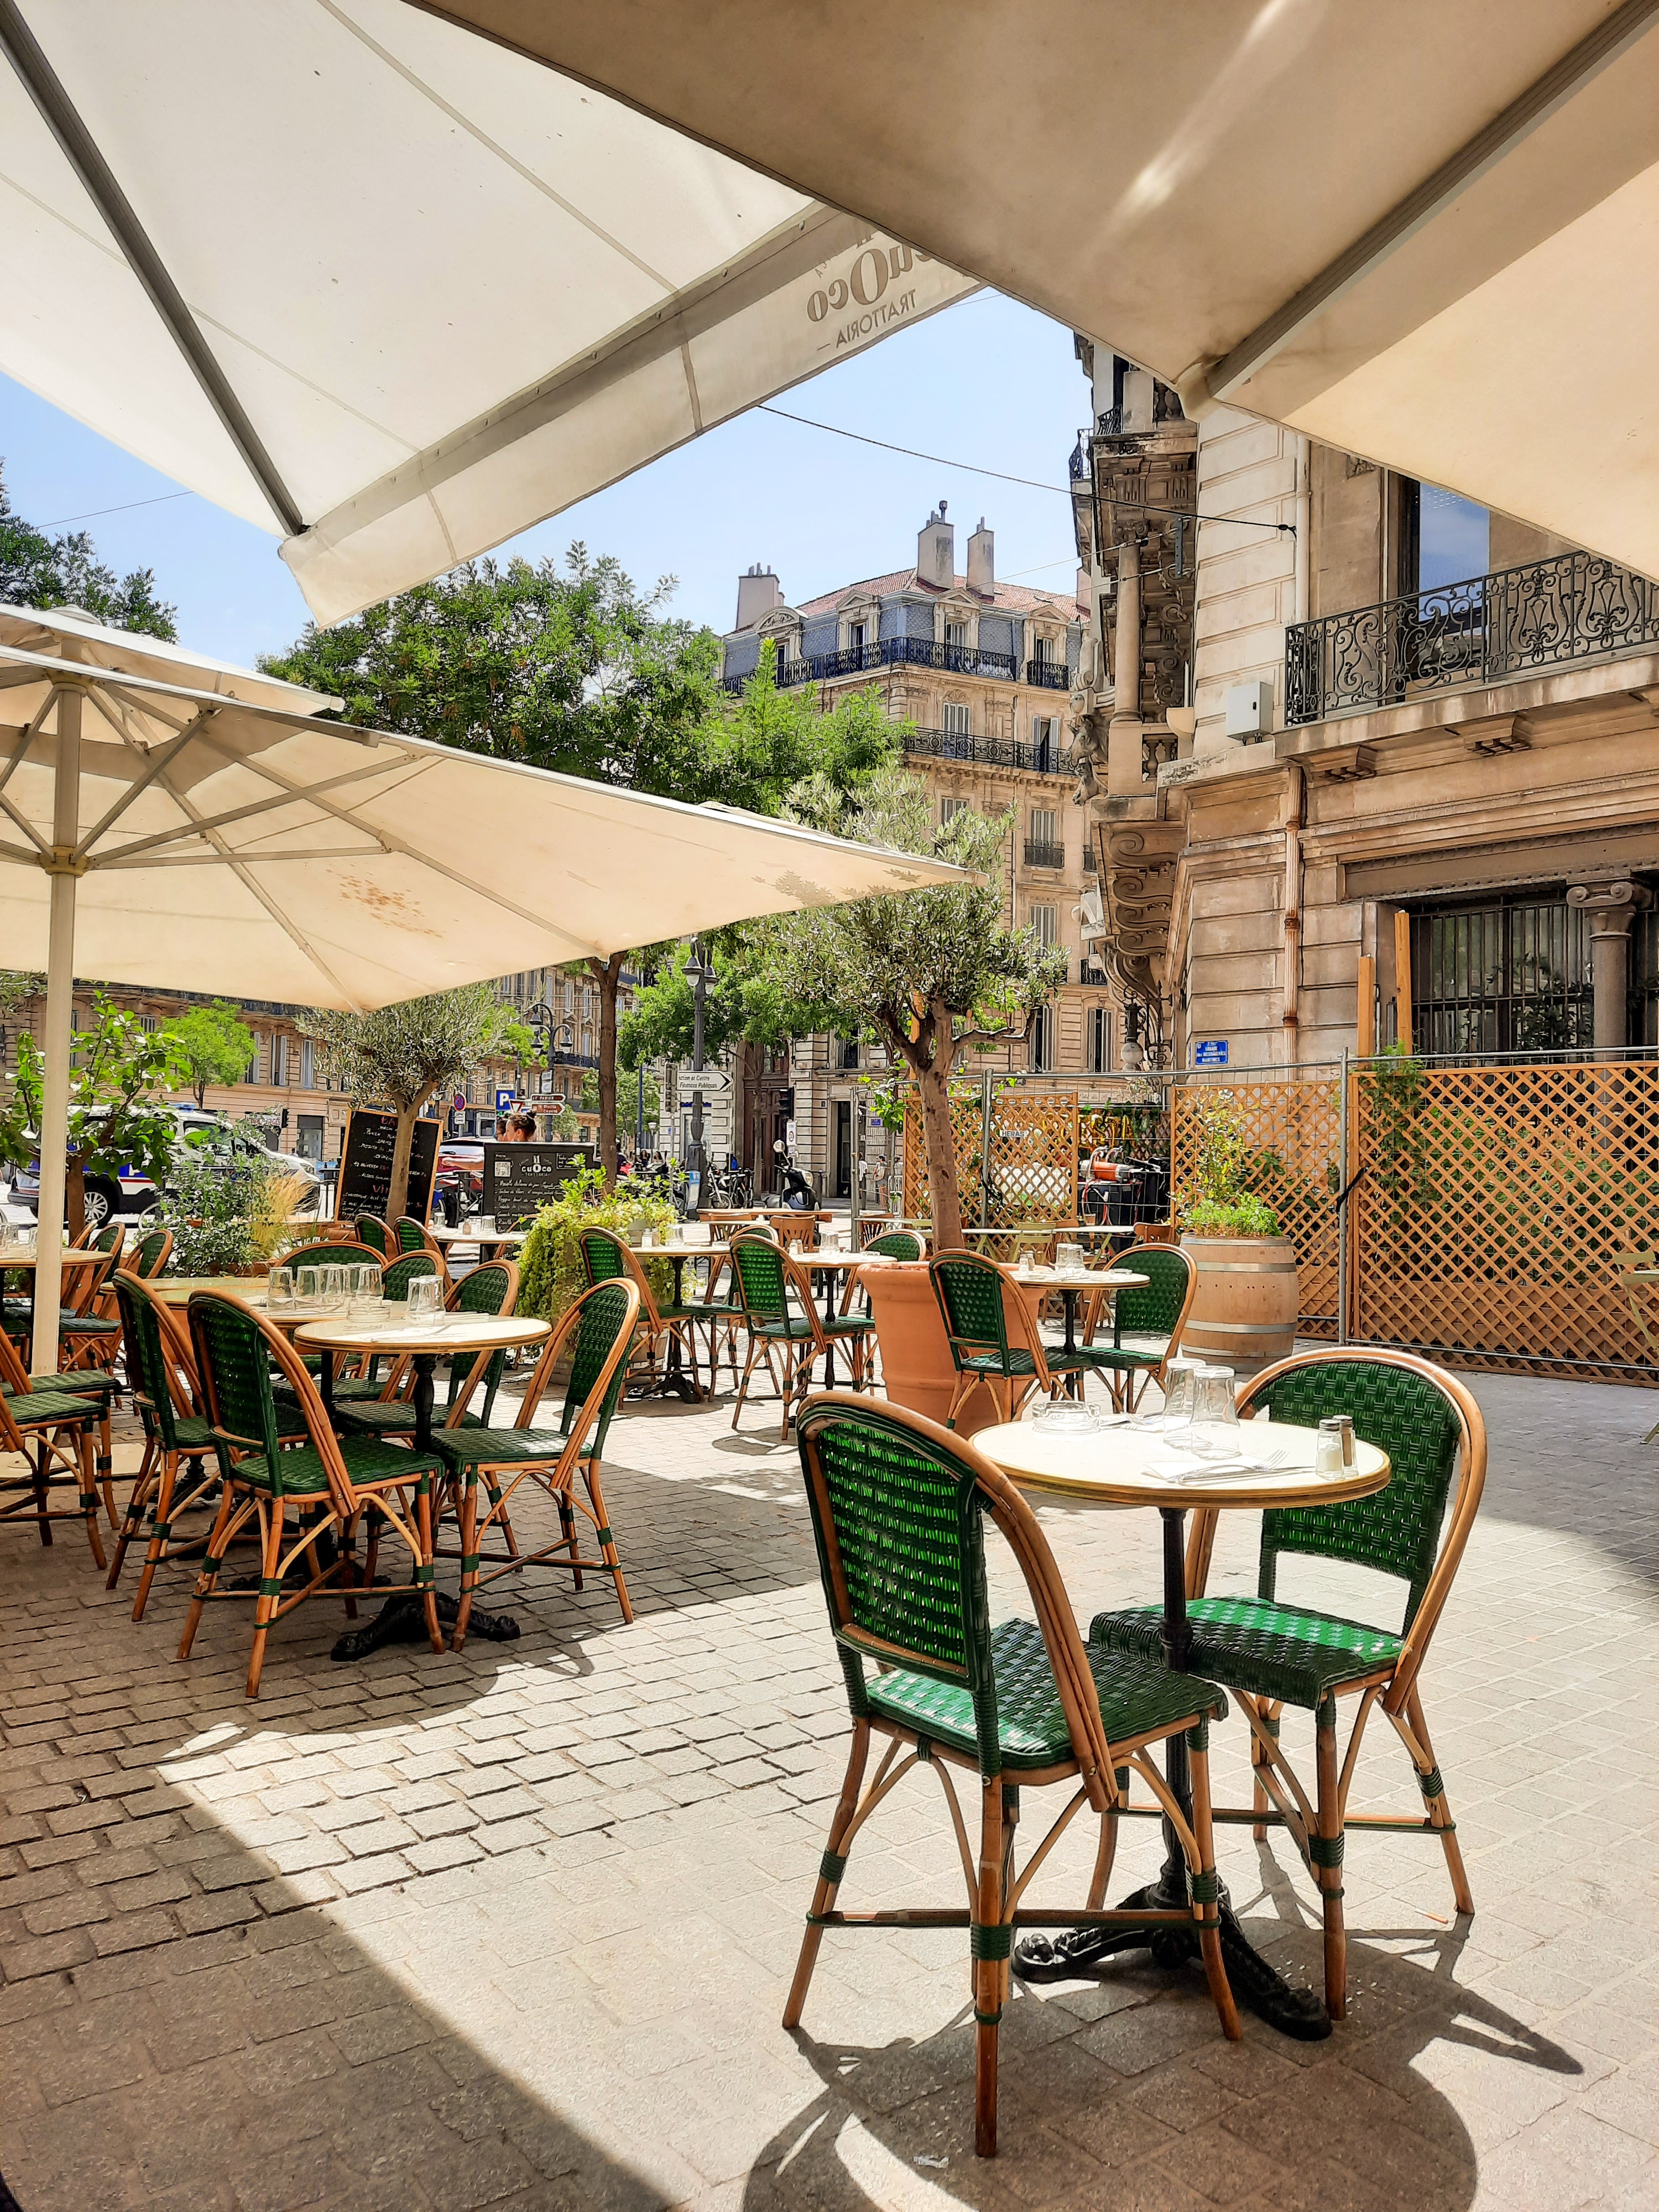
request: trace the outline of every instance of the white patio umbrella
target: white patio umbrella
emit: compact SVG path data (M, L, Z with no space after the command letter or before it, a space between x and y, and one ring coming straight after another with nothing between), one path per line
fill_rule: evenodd
M46 1249L62 1232L74 977L363 1010L477 980L705 931L730 921L963 878L959 870L725 808L701 808L315 718L322 696L55 612L0 607L0 940L8 965L46 967L47 984L39 1218ZM58 1282L49 1268L36 1285L35 1371L56 1367Z

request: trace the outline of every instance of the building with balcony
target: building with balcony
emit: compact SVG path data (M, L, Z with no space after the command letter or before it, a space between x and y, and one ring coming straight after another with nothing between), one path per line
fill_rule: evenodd
M1073 725L1102 872L1103 928L1096 953L1158 1059L1237 1066L1320 1061L1404 1037L1429 1053L1616 1049L1659 1042L1659 586L1520 523L1231 409L1182 422L1173 393L1079 343L1098 409L1073 459L1078 535L1096 612L1082 650ZM1145 596L1150 564L1162 577L1162 605Z
M1113 1025L1103 971L1086 969L1078 909L1097 878L1085 815L1071 803L1074 777L1066 722L1090 608L1081 597L996 581L994 534L982 521L967 541L965 574L956 568L955 529L943 501L918 532L915 564L791 606L774 574L758 567L739 579L736 628L724 641L724 682L735 691L752 676L769 641L780 686L813 685L824 706L854 685L876 690L890 714L908 725L903 749L943 821L963 806L1017 816L1006 860L1006 909L1012 919L1068 951L1068 983L1041 1018L1028 1046L977 1065L1085 1074L1112 1065ZM837 1040L815 1037L793 1047L787 1066L751 1067L742 1085L741 1161L751 1169L793 1122L797 1158L831 1200L848 1195L859 1067L848 1065Z

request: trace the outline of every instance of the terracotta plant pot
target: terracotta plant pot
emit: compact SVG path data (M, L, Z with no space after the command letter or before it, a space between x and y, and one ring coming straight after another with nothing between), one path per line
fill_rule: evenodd
M1183 1234L1180 1245L1195 1261L1197 1278L1193 1304L1182 1338L1181 1352L1231 1367L1240 1379L1252 1376L1293 1351L1299 1305L1297 1264L1293 1243L1288 1238L1228 1238Z
M869 1293L881 1358L882 1378L888 1400L942 1424L947 1419L957 1378L926 1261L878 1261L860 1273L860 1283ZM989 1391L980 1389L966 1401L957 1419L957 1433L969 1436L1002 1419Z

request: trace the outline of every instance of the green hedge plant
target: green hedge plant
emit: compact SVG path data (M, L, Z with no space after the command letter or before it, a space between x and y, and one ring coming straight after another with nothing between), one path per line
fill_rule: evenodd
M521 1249L518 1313L556 1322L586 1285L578 1241L583 1230L598 1225L629 1237L641 1219L662 1239L677 1225L672 1206L666 1199L631 1190L625 1182L607 1193L602 1170L585 1170L565 1183L559 1199L541 1208ZM663 1302L671 1296L672 1283L670 1262L643 1256L643 1265L654 1297Z

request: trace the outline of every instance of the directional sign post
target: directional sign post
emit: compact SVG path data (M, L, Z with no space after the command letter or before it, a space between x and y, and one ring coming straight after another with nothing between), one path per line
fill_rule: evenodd
M700 1092L706 1097L720 1094L732 1090L732 1079L730 1072L720 1068L705 1068L692 1071L690 1087L693 1093Z

